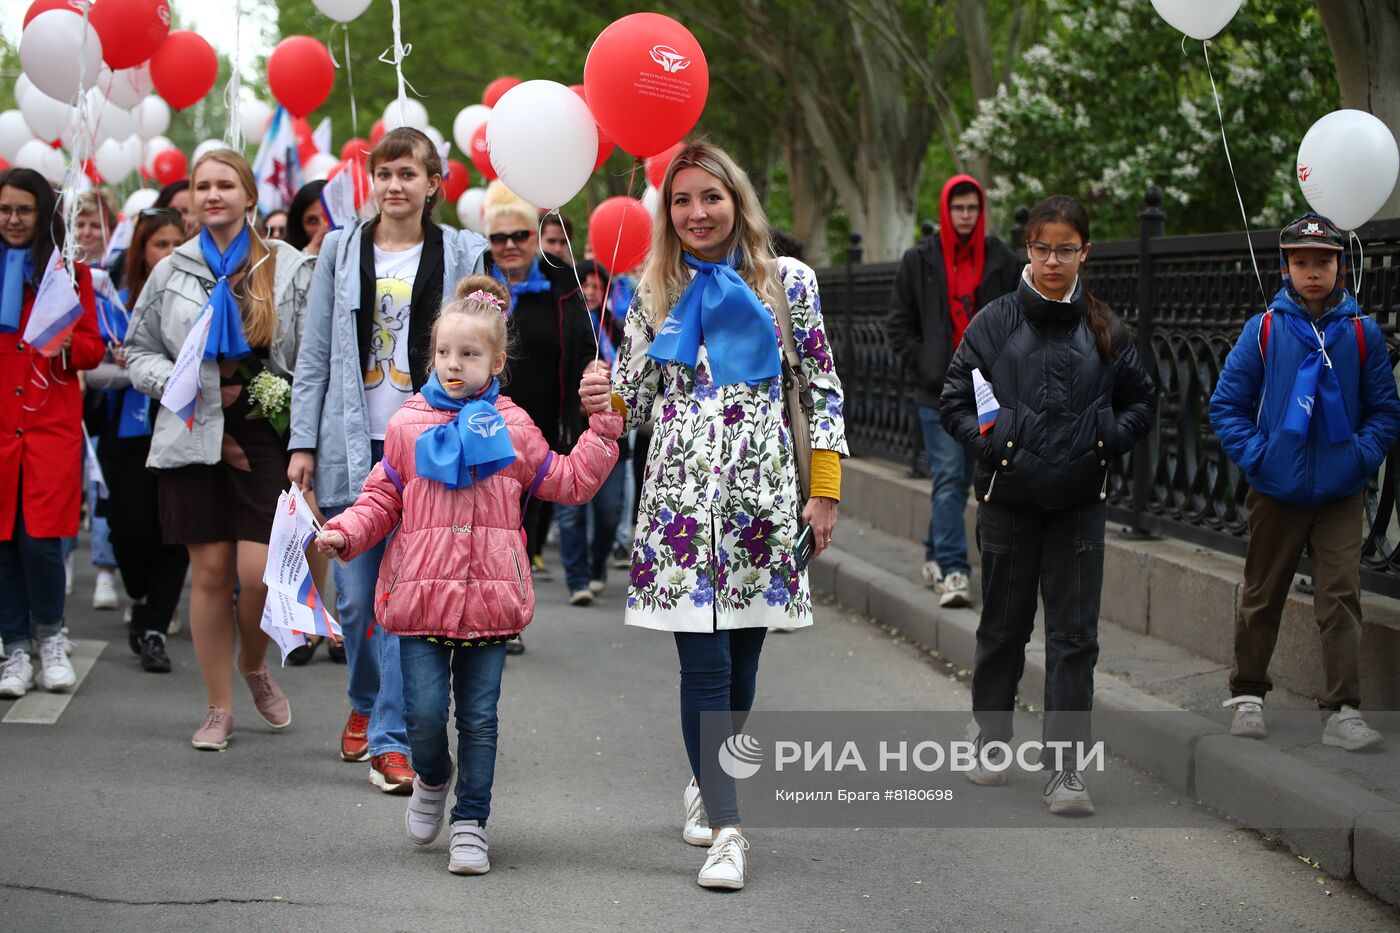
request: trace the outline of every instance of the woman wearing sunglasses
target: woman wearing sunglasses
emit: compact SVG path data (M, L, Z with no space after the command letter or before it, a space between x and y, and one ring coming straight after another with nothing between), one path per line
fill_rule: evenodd
M595 350L589 315L572 268L560 260L541 253L538 210L496 181L487 190L484 207L495 276L510 290L512 302L509 312L512 352L510 382L501 390L529 414L554 451L567 453L585 425L577 389L585 368L594 360ZM553 505L532 497L525 512L526 547L536 577L550 578L540 554L553 516ZM519 653L525 649L518 639L507 646L508 653Z
M383 442L389 420L426 381L430 371L430 329L446 297L454 296L459 279L484 271L486 241L477 234L432 223L442 184L442 160L428 136L406 126L386 133L369 153L367 164L378 216L327 234L321 244L293 386L289 480L315 496L314 503L329 517L353 505L373 466L383 457ZM414 774L406 760L409 751L397 638L382 632L372 633L375 586L384 550L383 543L335 570L338 618L345 637L350 712L341 736L340 757L347 762L371 761L369 781L386 793L411 793Z
M146 672L163 673L171 671L165 638L177 609L190 561L186 547L165 540L160 527L157 476L146 468L159 401L133 388L125 357L129 315L114 304L99 308L100 326L109 349L105 361L86 377L90 390L102 391L106 417L96 448L110 495L104 502L111 543L126 592L132 598L127 641ZM140 298L155 267L185 240L182 215L174 208L151 208L140 211L126 256L125 286L117 293L123 308L131 308Z

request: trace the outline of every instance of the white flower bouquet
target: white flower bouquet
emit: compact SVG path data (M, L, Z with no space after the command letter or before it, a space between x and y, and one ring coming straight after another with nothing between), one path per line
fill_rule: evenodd
M279 434L285 435L289 429L291 385L288 380L264 368L252 378L247 387L248 395L254 406L252 415L265 417Z

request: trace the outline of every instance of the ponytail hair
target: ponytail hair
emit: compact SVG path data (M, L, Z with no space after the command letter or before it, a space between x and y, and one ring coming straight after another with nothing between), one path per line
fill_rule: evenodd
M1035 239L1041 227L1050 223L1063 223L1073 228L1080 236L1085 247L1091 243L1090 219L1087 211L1080 202L1070 196L1052 195L1042 200L1033 207L1026 223L1024 241L1029 242ZM1082 281L1082 270L1080 276L1086 300L1087 322L1095 337L1096 346L1101 359L1106 362L1112 362L1114 337L1122 331L1122 322L1113 310L1104 302L1091 293Z

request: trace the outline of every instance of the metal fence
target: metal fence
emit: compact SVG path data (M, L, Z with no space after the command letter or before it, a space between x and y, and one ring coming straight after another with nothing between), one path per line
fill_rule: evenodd
M1208 403L1226 356L1248 317L1263 306L1244 233L1165 237L1160 191L1149 191L1139 240L1095 243L1085 275L1092 289L1125 319L1160 390L1157 424L1151 435L1113 469L1109 490L1110 519L1138 535L1167 535L1242 556L1246 533L1243 474L1223 453L1208 421ZM855 234L846 264L818 270L826 322L846 392L845 417L852 454L906 463L914 475L928 475L917 414L906 372L885 341L884 320L897 263L860 264L859 238ZM1400 598L1400 515L1397 511L1396 472L1400 457L1392 454L1368 489L1362 567L1363 588ZM1364 254L1360 302L1386 332L1393 367L1400 358L1400 219L1372 223L1358 231ZM1279 286L1277 233L1268 230L1249 235L1270 297Z

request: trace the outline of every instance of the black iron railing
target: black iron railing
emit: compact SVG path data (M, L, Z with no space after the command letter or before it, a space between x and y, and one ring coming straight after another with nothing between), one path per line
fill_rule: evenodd
M1111 474L1110 518L1127 526L1129 533L1167 535L1243 555L1246 534L1243 474L1223 453L1208 421L1208 403L1226 356L1246 319L1264 305L1243 233L1165 237L1160 192L1152 190L1142 215L1143 234L1136 240L1095 243L1086 273L1091 289L1121 315L1137 339L1161 392L1156 429ZM927 475L918 417L907 375L885 340L884 321L897 263L861 264L856 235L846 264L818 270L826 322L847 396L844 415L853 454L905 463L915 475ZM1389 340L1392 366L1400 356L1400 220L1373 222L1357 232L1363 246L1361 306L1380 323ZM1362 578L1365 589L1400 598L1400 516L1397 512L1396 473L1400 456L1389 457L1368 491ZM1250 235L1266 292L1271 296L1279 285L1277 233L1259 232Z

